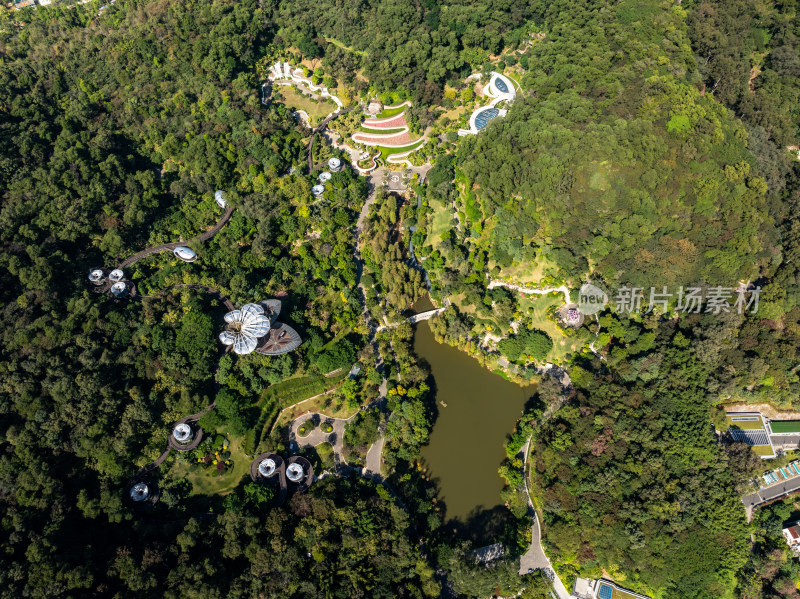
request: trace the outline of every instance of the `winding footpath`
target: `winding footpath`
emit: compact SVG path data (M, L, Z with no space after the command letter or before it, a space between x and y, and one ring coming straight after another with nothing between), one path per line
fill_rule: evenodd
M500 287L504 287L518 292L527 294L546 295L556 292L563 293L566 304L571 304L570 291L565 285L553 288L536 289L532 288L528 288L498 280L491 280L488 286L489 289Z
M215 236L229 220L234 210L233 206L228 205L224 213L218 222L210 229L188 241L177 241L150 247L137 253L122 261L116 268L123 269L152 254L173 250L178 247L194 241L198 241L203 242Z

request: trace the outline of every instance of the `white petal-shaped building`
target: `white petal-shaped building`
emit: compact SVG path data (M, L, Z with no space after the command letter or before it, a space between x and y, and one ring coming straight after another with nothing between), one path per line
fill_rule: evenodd
M218 205L222 208L225 209L227 206L227 202L224 196L224 194L222 190L216 190L215 193L215 200Z
M124 278L124 272L120 269L113 269L109 275L109 279L114 283L121 282Z
M328 160L328 167L331 172L338 172L341 168L341 159L334 157Z
M197 258L197 254L191 248L184 246L177 246L173 251L174 255L185 262L194 262Z
M231 346L234 352L240 355L249 354L255 350L261 337L265 336L270 331L270 320L265 314L263 308L257 304L246 304L239 310L234 310L226 314L224 318L227 324L226 329L219 336L221 342L226 345Z
M325 171L325 172L320 173L319 178L320 182L324 185L326 183L330 180L332 176L330 172Z
M325 190L325 187L322 185L314 185L311 190L313 195L316 197L321 197Z

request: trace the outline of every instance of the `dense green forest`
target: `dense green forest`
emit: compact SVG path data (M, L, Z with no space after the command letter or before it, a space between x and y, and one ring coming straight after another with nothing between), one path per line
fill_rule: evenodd
M561 575L612 576L626 585L661 597L796 597L797 567L781 544L779 526L793 514L787 505L766 509L748 526L737 496L761 465L741 445L717 443L713 428L719 402L738 400L800 407L800 314L800 164L787 147L800 145L800 23L795 2L554 0L306 2L119 0L99 15L97 1L0 12L0 533L0 593L3 597L154 596L252 597L547 596L547 580L516 573L531 532L516 453L532 433L532 495L544 518L544 544ZM509 359L520 381L536 375L525 366L559 352L574 385L566 397L550 379L541 382L536 410L523 417L506 448L507 556L487 568L455 536L435 502L436 486L420 474L417 461L437 416L428 371L413 354L413 328L405 324L370 335L369 324L393 321L425 293L424 273L409 255L412 243L432 282L435 298L454 298L454 306L430 324L437 337L487 359L480 336L502 332L496 355ZM408 121L420 132L473 91L465 76L513 66L520 93L507 115L468 139L446 134L431 140L424 151L435 163L424 186L415 178L406 197L378 192L361 230L362 272L355 253L357 221L370 192L367 180L348 169L333 174L320 201L310 195L318 173L306 171L308 135L281 102L261 102L261 73L276 57L316 61L327 83L348 99L414 100ZM289 449L286 427L271 428L281 409L300 397L332 390L330 405L354 411L374 398L384 377L389 391L384 409L361 412L345 435L346 453L358 464L382 428L387 484L350 477L327 477L277 510L271 494L248 482L211 495L167 474L187 465L172 454L157 473L162 502L144 517L122 502L129 476L158 457L174 420L217 403L201 422L215 446L240 437L243 456ZM606 312L566 332L509 289L487 287L487 280L537 272L536 283L578 286L588 276L610 285L733 285L745 279L763 287L759 314L619 317ZM187 285L205 285L239 305L272 297L282 298L281 319L301 331L302 347L283 357L221 355L217 336L225 310L218 297ZM112 266L145 247L181 239L202 257L189 265L166 253L146 257L126 271L138 290L138 300L118 303L87 289L89 269ZM227 225L207 242L190 241L219 221L218 188L236 210ZM346 156L317 136L311 162ZM353 362L361 362L364 377L342 381ZM566 403L539 427L544 409ZM593 351L570 352L592 340Z

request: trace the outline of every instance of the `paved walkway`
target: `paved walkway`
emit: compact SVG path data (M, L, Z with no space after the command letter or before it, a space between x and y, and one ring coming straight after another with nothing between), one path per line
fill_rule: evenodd
M749 516L754 509L762 505L785 497L800 491L800 477L796 477L774 485L769 487L760 489L755 493L746 496L741 499Z
M491 280L487 288L492 289L498 287L505 287L522 293L544 295L555 292L563 293L566 303L572 303L570 299L570 290L564 285L554 288L549 288L539 289L529 288L497 280Z
M329 443L333 448L334 456L334 460L337 466L341 463L346 463L342 453L343 439L346 424L350 419L331 418L320 413L308 413L299 417L292 422L290 428L290 441L297 443L298 447L302 449L315 447L323 443ZM297 432L301 425L315 417L319 418L320 425L323 423L328 422L332 424L333 430L329 433L324 433L318 425L317 427L305 437L298 436Z
M413 325L419 322L427 320L445 311L448 306L434 309L413 315L407 318L408 323ZM395 328L403 322L400 321L377 327L376 331L380 331L392 328Z
M150 247L137 253L122 261L117 268L123 269L133 264L146 256L156 253L167 251L171 251L178 247L191 242L192 240L187 241L178 241ZM217 223L212 228L192 239L200 241L205 241L216 235L227 222L233 213L234 207L228 204L225 212Z

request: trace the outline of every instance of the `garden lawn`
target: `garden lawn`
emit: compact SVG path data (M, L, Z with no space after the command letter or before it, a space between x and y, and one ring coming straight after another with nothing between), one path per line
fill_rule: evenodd
M452 206L434 200L430 202L430 206L434 211L432 215L429 215L429 233L424 245L431 245L434 250L438 248L442 243L441 234L452 229L451 223L454 213Z
M170 469L167 476L177 479L185 478L191 483L192 487L191 495L224 495L236 488L244 477L249 475L249 470L252 459L246 456L242 446L243 436L229 438L229 448L231 455L232 467L219 477L216 473L216 467L212 465L206 468L199 464L195 466L179 457Z
M404 104L403 105L389 109L385 109L380 113L374 117L377 120L388 118L394 116L403 112L408 106Z
M547 333L553 341L553 348L547 356L548 362L557 359L563 360L567 354L579 351L584 346L578 337L567 337L560 332L555 323L547 318L547 309L551 306L561 306L563 302L563 293L552 293L547 295L532 295L524 298L522 294L518 294L520 310L523 314L532 318L534 327Z
M323 119L337 108L332 101L325 99L315 102L310 97L303 94L289 86L275 86L276 94L280 96L279 101L292 108L305 111L313 123L317 122Z

